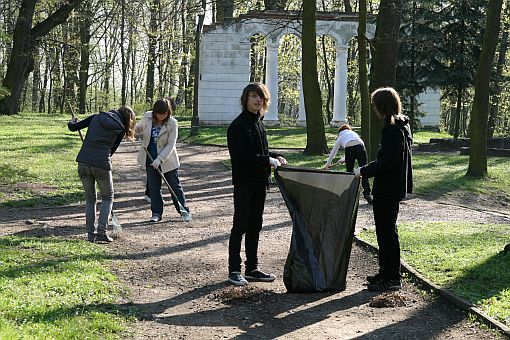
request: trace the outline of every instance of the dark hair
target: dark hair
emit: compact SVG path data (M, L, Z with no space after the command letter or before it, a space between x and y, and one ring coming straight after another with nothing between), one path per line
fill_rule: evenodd
M135 122L135 113L133 109L129 106L122 106L117 110L120 115L122 118L123 123L125 131L125 138L129 140L133 140L135 134L134 130Z
M253 92L258 94L263 100L262 109L258 112L262 117L264 113L267 112L270 102L270 94L267 86L258 82L254 82L249 84L244 88L240 99L243 110L247 110L247 105L249 93Z
M395 117L401 114L402 110L402 106L401 101L399 95L396 90L390 87L383 87L375 90L371 95L371 102L375 109L379 117L384 121L390 124L395 124Z
M165 123L169 120L170 116L173 112L173 110L170 101L167 99L159 99L153 104L152 113L153 120L156 119L156 114L161 113L169 113L163 121L163 123Z
M347 124L343 124L338 130L339 133L345 130L352 130L352 128Z

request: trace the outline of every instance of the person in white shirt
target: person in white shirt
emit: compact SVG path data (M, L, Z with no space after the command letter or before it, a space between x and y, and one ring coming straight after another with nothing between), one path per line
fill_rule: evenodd
M340 148L345 149L345 156L340 159L339 163L345 163L348 172L353 172L356 159L359 167L367 164L367 153L363 141L356 132L354 132L348 124L344 124L339 129L339 134L334 146L331 151L324 167L326 169L331 168L332 162ZM370 185L368 179L362 176L363 197L367 200L367 203L372 204L372 199Z

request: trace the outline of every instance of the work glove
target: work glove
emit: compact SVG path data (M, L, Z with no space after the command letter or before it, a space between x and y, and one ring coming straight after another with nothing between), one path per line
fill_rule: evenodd
M155 169L157 169L159 166L161 162L159 159L155 159L150 165Z
M360 167L358 167L353 170L355 176L358 178L361 176Z
M281 162L278 159L270 157L269 160L270 165L272 169L276 169L279 166L281 166Z
M341 164L345 163L345 157L343 157L339 159L339 163L341 163Z

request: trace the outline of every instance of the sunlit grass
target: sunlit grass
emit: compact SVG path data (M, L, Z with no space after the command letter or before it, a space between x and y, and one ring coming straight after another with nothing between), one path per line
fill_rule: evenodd
M401 244L401 253L404 260L417 270L436 284L446 287L457 295L470 301L492 316L510 326L510 252L502 252L506 244L510 243L510 225L497 225L466 222L417 222L399 224L399 233ZM372 244L377 245L375 234L372 230L361 233L361 237Z
M133 319L131 310L116 307L115 303L122 291L115 278L109 271L107 259L103 248L95 244L51 238L31 238L10 236L0 238L0 339L58 339L81 338L118 338L125 329L125 325Z

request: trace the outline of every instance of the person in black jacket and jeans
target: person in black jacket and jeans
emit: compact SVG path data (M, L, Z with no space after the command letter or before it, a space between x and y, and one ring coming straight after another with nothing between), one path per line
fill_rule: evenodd
M243 110L239 116L233 120L227 131L228 147L232 165L232 174L234 189L234 217L229 242L229 271L228 282L238 286L245 286L250 281L272 282L277 277L273 274L266 274L258 268L258 259L257 255L259 236L262 226L262 218L271 169L288 163L281 155L269 152L265 129L261 120L270 103L270 95L266 85L259 83L251 83L243 89L241 100ZM246 257L244 278L241 274L241 258L240 253L243 233L245 236L245 247Z
M359 168L354 169L354 174L359 177L360 175L367 178L374 177L372 193L373 197L373 208L377 239L379 250L379 271L376 275L367 277L368 289L372 291L400 290L401 286L400 255L400 247L397 226L397 219L399 211L399 203L407 194L412 192L412 156L411 152L412 138L408 117L401 114L402 107L399 95L392 87L376 89L371 96L372 105L383 124L380 146L376 159L368 164Z
M68 129L73 132L88 127L87 133L76 159L78 163L78 174L83 185L86 199L86 224L89 242L113 242L112 238L107 233L108 221L112 211L114 193L113 186L111 157L124 137L133 140L134 134L135 112L128 106L124 106L119 109L92 115L81 121L74 118L68 123ZM96 182L101 195L101 206L96 229Z

